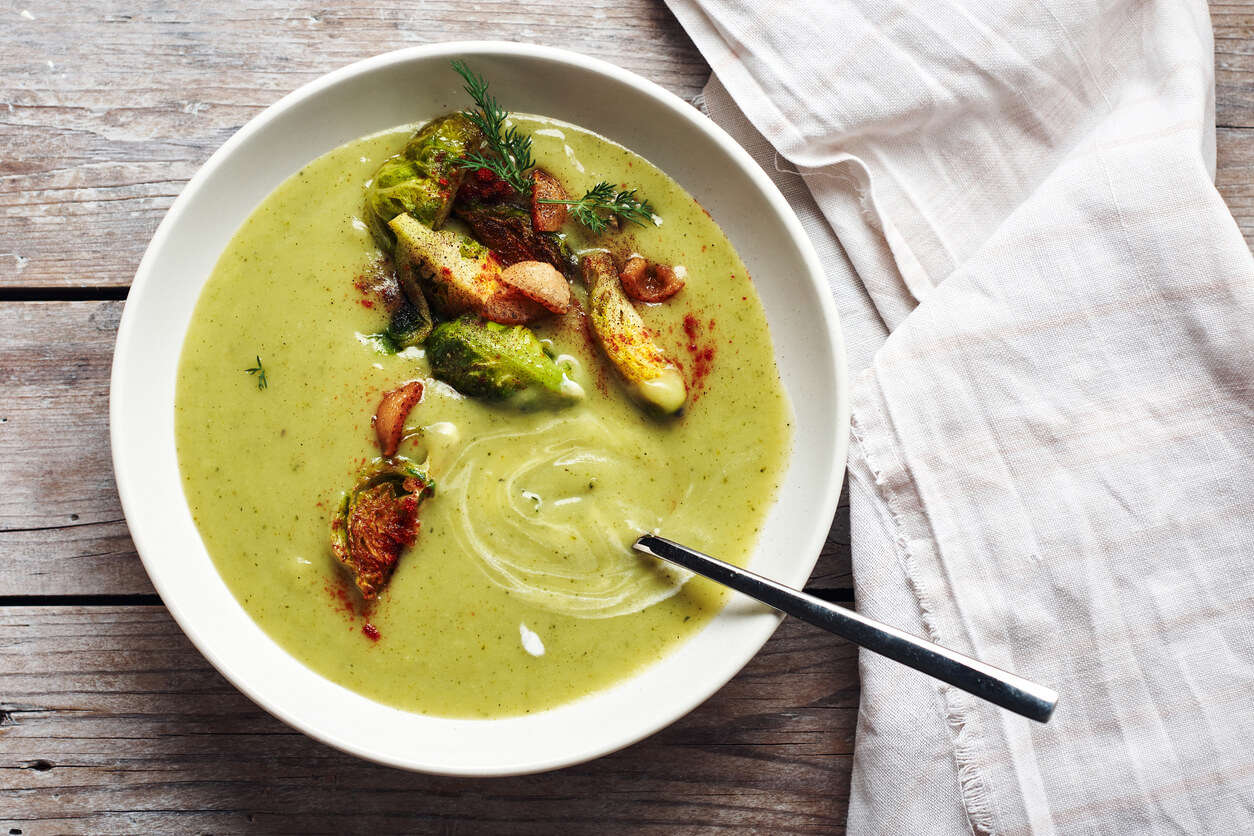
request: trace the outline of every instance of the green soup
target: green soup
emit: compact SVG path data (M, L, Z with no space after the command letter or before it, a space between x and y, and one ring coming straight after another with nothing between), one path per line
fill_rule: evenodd
M202 292L182 352L176 399L176 440L187 500L209 553L237 600L273 639L317 673L371 698L408 710L443 716L490 717L539 711L601 689L656 661L705 624L724 603L722 591L700 578L689 578L630 551L635 536L653 530L738 563L748 558L787 463L791 412L778 375L764 313L744 265L712 219L676 182L631 151L578 127L540 118L514 117L533 138L536 161L578 195L601 179L637 189L652 202L661 223L610 235L613 245L687 268L687 287L665 303L637 306L660 345L683 369L691 394L682 418L652 419L631 402L575 313L540 320L531 327L569 364L588 396L562 410L523 412L470 399L432 377L422 350L383 354L372 337L387 321L354 284L379 256L361 216L364 183L412 135L412 125L351 142L314 161L275 190L237 231ZM437 492L421 506L422 530L378 600L364 603L330 552L328 524L359 466L378 455L371 419L382 393L409 379L424 379L427 392L407 422L421 431L399 453L429 463ZM266 387L249 372L257 357L266 369Z

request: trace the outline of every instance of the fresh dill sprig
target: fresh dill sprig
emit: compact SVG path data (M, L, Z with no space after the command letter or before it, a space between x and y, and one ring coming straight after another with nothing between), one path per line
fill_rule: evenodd
M525 173L535 165L531 153L532 141L530 137L519 133L516 127L504 127L509 115L488 92L488 85L485 79L471 71L463 61L456 60L451 63L454 69L465 81L464 89L475 103L477 110L464 110L464 115L474 123L482 133L490 151L488 156L476 152L466 154L461 158L467 168L476 169L487 168L522 194L530 192L530 182Z
M647 199L641 200L636 198L636 189L616 191L610 183L602 181L577 200L563 200L541 199L539 203L570 205L570 213L593 233L600 234L608 228L608 222L602 212L642 226L653 222L654 210Z
M255 376L257 380L257 388L264 391L268 386L268 382L266 373L258 354L255 358L256 366L242 370L247 374L251 376Z
M521 193L526 194L530 187L525 178L519 174L511 163L499 157L488 157L473 151L462 156L459 161L464 168L471 170L486 169L492 172L497 178L510 184L513 188Z

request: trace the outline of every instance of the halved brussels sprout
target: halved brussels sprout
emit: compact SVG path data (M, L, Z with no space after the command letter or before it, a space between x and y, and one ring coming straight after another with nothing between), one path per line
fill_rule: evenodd
M406 294L411 300L427 294L432 305L445 316L454 316L466 312L472 312L497 322L515 324L529 321L547 315L546 308L526 297L502 280L500 264L488 249L467 236L450 230L434 230L406 213L393 218L389 225L397 239L395 254L398 277Z
M584 256L582 263L583 278L588 290L589 322L603 351L625 382L633 396L649 410L665 415L677 413L683 408L687 394L685 382L677 367L667 359L663 352L653 341L639 314L626 296L612 259L608 253L599 252Z
M354 485L343 497L331 524L331 546L336 559L352 573L355 584L365 599L375 598L388 581L403 550L415 542L420 525L418 508L422 500L434 493L434 483L422 466L403 457L375 460L360 471Z
M543 346L531 331L523 326L507 326L481 320L471 316L465 316L437 326L427 340L427 355L434 375L465 394L491 400L504 401L521 408L551 405L567 405L583 398L584 392L544 351Z
M459 112L437 118L423 126L398 154L386 160L374 174L366 195L372 230L381 245L389 249L392 239L386 224L398 215L408 213L437 230L445 221L464 176L464 169L457 163L466 153L477 150L483 138L475 125Z

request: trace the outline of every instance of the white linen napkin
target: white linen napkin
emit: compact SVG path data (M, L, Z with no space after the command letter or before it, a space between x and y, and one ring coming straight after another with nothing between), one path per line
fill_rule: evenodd
M1048 726L1031 723L865 652L860 660L863 688L849 818L854 833L1225 833L1254 831L1254 390L1254 260L1215 188L1212 42L1207 9L1201 2L1011 3L802 2L746 4L725 0L667 0L714 70L705 104L785 188L824 257L855 359L850 480L855 579L860 610L1059 689L1063 699Z

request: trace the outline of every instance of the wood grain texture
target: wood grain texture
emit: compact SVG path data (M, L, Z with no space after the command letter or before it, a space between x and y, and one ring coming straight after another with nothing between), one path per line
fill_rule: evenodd
M109 496L113 480L107 434L107 412L110 366L122 304L118 302L15 302L0 304L0 462L0 530L7 531L95 523L122 518L115 496Z
M122 302L9 302L0 306L0 486L0 595L133 594L153 591L134 553L119 504L111 466L107 412L110 364Z
M1216 122L1219 127L1254 129L1254 4L1247 2L1213 2L1209 4L1215 43Z
M709 71L694 46L657 0L607 0L461 3L299 2L272 0L226 3L80 1L45 9L34 3L14 3L5 11L0 32L0 287L121 287L128 284L154 228L184 184L209 155L252 116L304 82L360 58L409 45L462 38L498 38L548 44L606 56L689 99L698 93ZM1236 129L1220 137L1221 154L1246 166L1254 159L1254 12L1248 4L1213 4L1218 125ZM1229 180L1220 183L1248 240L1254 241L1254 208Z
M547 833L596 823L597 832L690 833L737 826L760 832L831 833L843 827L858 698L855 653L846 643L789 621L744 672L697 711L641 744L591 763L539 776L481 780L434 778L366 764L316 743L267 716L211 670L160 607L88 608L13 607L0 611L0 831L120 833L189 832L446 832Z
M708 66L659 0L607 0L511 2L297 2L274 0L222 3L84 1L43 8L37 3L15 3L3 12L0 40L0 286L124 286L130 282L147 241L182 186L210 154L250 118L297 87L333 69L382 52L428 42L464 39L503 39L559 46L610 58L689 99L697 94L708 77Z

